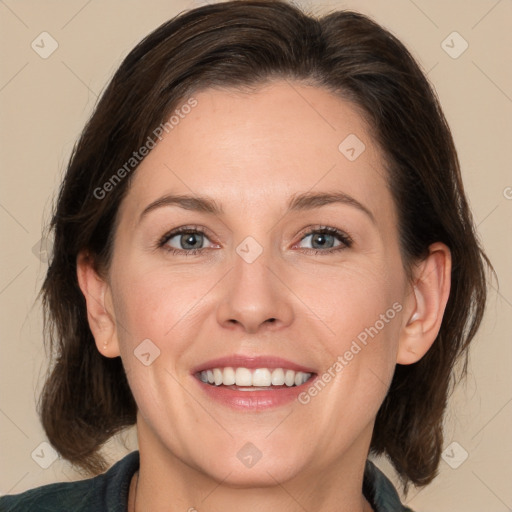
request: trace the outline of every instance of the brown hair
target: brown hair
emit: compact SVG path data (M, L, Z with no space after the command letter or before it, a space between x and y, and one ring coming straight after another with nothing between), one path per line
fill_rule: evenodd
M467 348L482 319L486 297L485 263L490 264L478 243L463 188L457 155L451 133L432 88L407 49L390 33L360 13L336 11L318 19L281 0L242 0L208 5L182 13L159 27L130 51L106 89L74 149L58 197L50 227L54 236L54 251L42 289L47 342L52 349L52 366L40 398L39 411L48 439L65 458L91 473L98 473L107 467L99 449L113 434L136 422L136 408L120 358L108 359L99 354L88 325L85 301L77 282L76 257L85 248L92 254L99 273L108 271L117 212L135 171L111 188L106 199L99 199L97 190L110 179L169 117L178 105L193 92L210 87L233 89L259 86L276 78L296 80L326 89L353 103L363 114L385 156L389 183L398 211L401 249L406 270L427 254L430 243L442 241L451 249L454 264L451 291L439 335L428 353L417 364L397 367L388 393L378 413L370 452L389 456L407 491L408 482L424 486L436 476L443 444L442 420L451 388L456 379L453 370L456 361L462 359L462 376L467 370Z

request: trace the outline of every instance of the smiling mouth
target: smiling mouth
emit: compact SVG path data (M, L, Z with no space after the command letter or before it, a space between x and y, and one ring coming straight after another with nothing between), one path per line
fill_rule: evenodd
M272 389L287 388L302 385L311 379L315 374L283 368L262 368L250 369L243 367L225 367L221 368L213 368L196 373L196 377L204 383L213 386L223 386L240 391L254 391L263 390L267 391Z

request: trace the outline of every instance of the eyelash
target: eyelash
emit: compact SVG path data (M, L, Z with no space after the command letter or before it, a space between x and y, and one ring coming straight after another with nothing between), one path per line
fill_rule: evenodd
M336 228L327 226L320 226L304 233L300 240L310 235L321 234L334 235L342 243L338 246L324 250L301 248L309 254L331 254L349 248L353 245L353 240L345 233ZM200 234L208 237L207 233L198 226L184 226L171 231L165 235L157 242L157 248L160 248L171 254L190 256L196 255L209 248L185 250L166 246L166 243L175 236L181 234Z

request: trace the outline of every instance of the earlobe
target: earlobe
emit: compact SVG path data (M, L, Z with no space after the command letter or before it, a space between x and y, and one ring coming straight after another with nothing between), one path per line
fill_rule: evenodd
M110 288L107 282L99 276L94 267L92 258L87 252L81 252L77 257L77 276L79 285L86 302L88 323L96 343L97 348L100 353L106 357L112 358L120 355L115 319L113 311L109 311L109 304L107 304L107 300L110 295Z
M400 335L397 357L397 364L411 364L420 360L430 348L436 339L440 329L450 290L451 278L451 252L445 244L439 242L429 246L429 255L416 266L414 274L414 281L408 302L407 313Z

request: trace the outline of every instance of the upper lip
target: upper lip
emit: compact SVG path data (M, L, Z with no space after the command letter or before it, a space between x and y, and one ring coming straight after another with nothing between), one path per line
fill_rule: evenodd
M234 354L214 359L204 362L192 369L192 373L195 374L208 369L230 367L237 368L241 367L250 369L265 368L271 369L280 368L309 373L316 373L313 369L307 367L292 361L279 357L271 355L253 355Z

